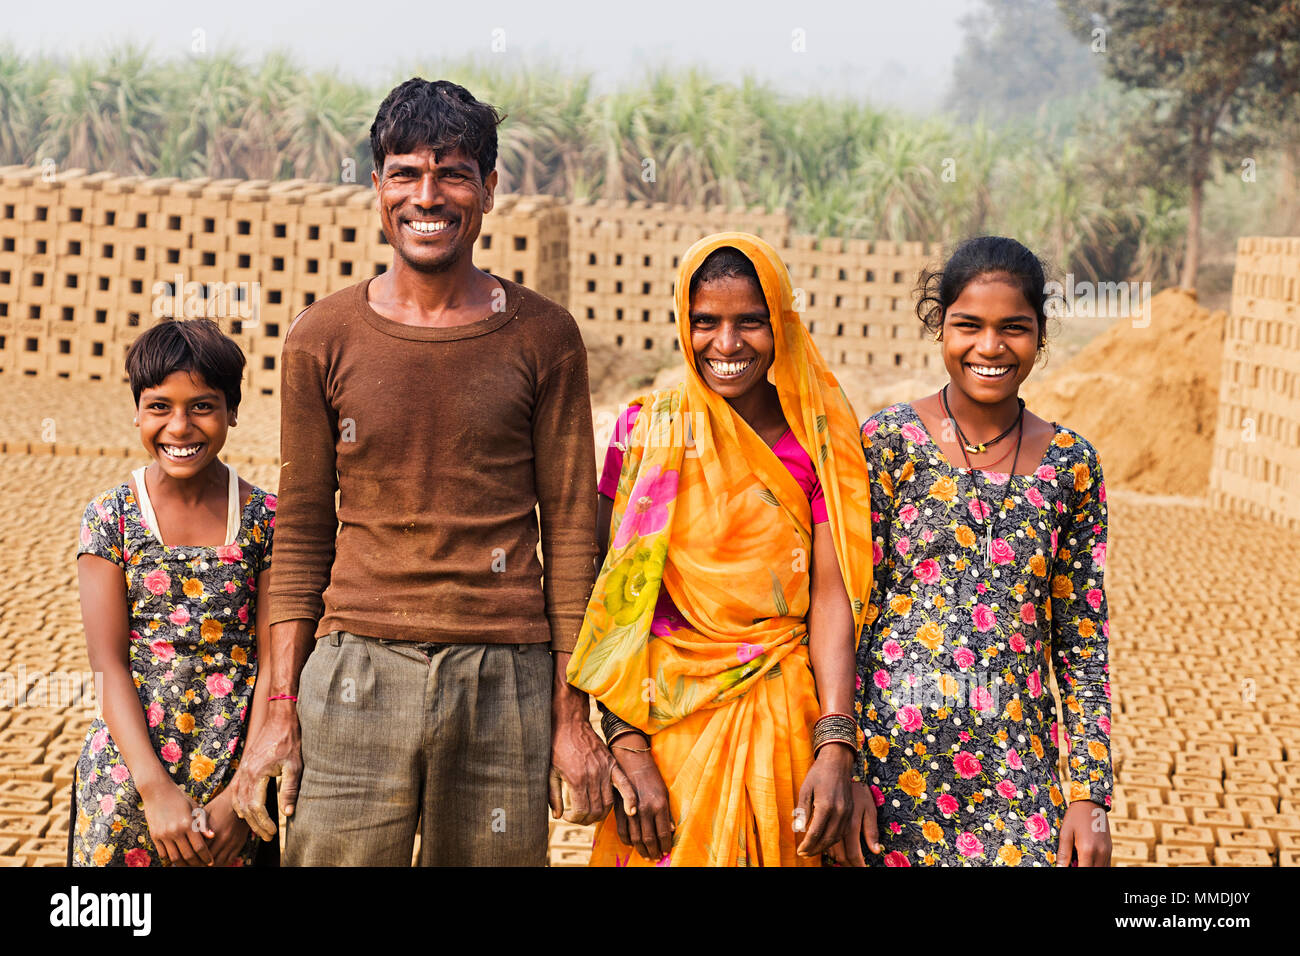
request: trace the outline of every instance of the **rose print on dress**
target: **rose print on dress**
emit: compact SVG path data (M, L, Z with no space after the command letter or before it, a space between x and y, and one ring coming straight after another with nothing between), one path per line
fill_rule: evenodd
M1106 551L1106 516L1101 469L1091 445L1063 427L1031 473L1014 475L955 469L926 433L912 406L900 403L870 417L861 432L871 480L875 566L869 612L859 646L856 711L867 742L860 771L876 802L884 858L868 856L869 865L1053 865L1061 819L1069 799L1091 799L1108 806L1111 787L1107 611L1103 580ZM1045 685L1049 654L1056 666L1072 733L1058 736L1053 700ZM1057 768L1058 745L1067 751L1070 778L1061 781ZM990 548L983 543L989 520L993 522ZM988 513L975 501L976 482ZM944 696L925 698L935 688Z
M153 747L171 779L202 806L229 780L238 764L243 729L258 669L254 629L234 625L242 609L246 622L254 620L256 575L271 564L273 498L256 489L242 510L236 544L219 548L165 548L146 529L128 483L103 493L87 506L78 536L78 553L90 553L111 561L126 571L130 637L128 657ZM77 814L72 834L74 865L149 866L161 863L149 836L140 798L128 768L102 720L92 721L77 767ZM239 861L249 865L255 844L251 838Z

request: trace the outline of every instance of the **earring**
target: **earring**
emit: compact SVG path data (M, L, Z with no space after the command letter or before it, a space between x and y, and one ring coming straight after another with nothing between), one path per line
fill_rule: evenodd
M942 340L942 334L941 329L940 331L936 331L933 337L933 341L937 343Z

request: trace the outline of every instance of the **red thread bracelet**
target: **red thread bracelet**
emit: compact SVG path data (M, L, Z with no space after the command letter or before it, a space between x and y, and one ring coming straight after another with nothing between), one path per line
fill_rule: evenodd
M297 696L283 694L281 695L275 695L268 697L268 701L279 700L283 699L286 700L291 700L297 703L298 699Z

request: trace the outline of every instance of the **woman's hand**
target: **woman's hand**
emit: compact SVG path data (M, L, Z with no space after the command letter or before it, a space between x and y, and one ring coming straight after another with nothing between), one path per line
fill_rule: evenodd
M1057 866L1071 866L1073 857L1077 855L1077 865L1091 867L1110 867L1112 845L1106 811L1097 803L1086 800L1078 800L1068 806L1061 826L1057 862Z
M215 865L221 867L235 865L247 843L250 832L249 825L234 812L232 796L232 790L229 786L203 807L204 826L203 834L208 840Z
M162 858L173 865L196 866L213 865L213 857L201 832L203 811L194 800L172 781L162 781L156 792L141 792L149 834Z
M884 851L879 839L875 800L866 784L854 782L852 786L853 796L853 808L850 820L842 841L831 848L828 852L832 860L838 865L845 866L866 867L866 862L863 850L864 845L874 854L878 855Z
M843 839L845 828L849 824L854 806L851 776L855 753L847 744L833 742L825 745L818 752L813 766L806 777L800 791L796 812L803 810L803 818L807 823L807 833L796 850L800 856L815 856L824 852Z
M624 794L624 801L615 800L614 811L619 838L647 859L658 861L671 851L675 825L672 819L668 791L651 753L648 739L640 733L629 733L618 736L611 747L615 759L635 790L635 795Z

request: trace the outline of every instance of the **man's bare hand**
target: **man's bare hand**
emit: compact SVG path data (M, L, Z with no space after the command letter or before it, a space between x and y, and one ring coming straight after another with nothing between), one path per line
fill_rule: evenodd
M617 768L608 748L586 720L555 725L553 732L549 802L553 816L578 825L589 825L603 819L614 806L613 775ZM561 779L569 786L573 805L565 807Z
M614 773L631 789L609 750L590 724L590 704L586 694L568 684L565 675L570 654L556 652L552 705L552 754L548 801L554 817L579 825L588 825L603 819L614 806ZM569 785L573 805L565 807L562 782Z
M272 701L270 718L255 737L246 744L242 760L230 787L234 812L263 840L270 841L277 838L277 827L266 810L266 791L270 777L280 777L278 800L280 812L286 817L292 815L298 791L302 768L300 727L291 702Z

